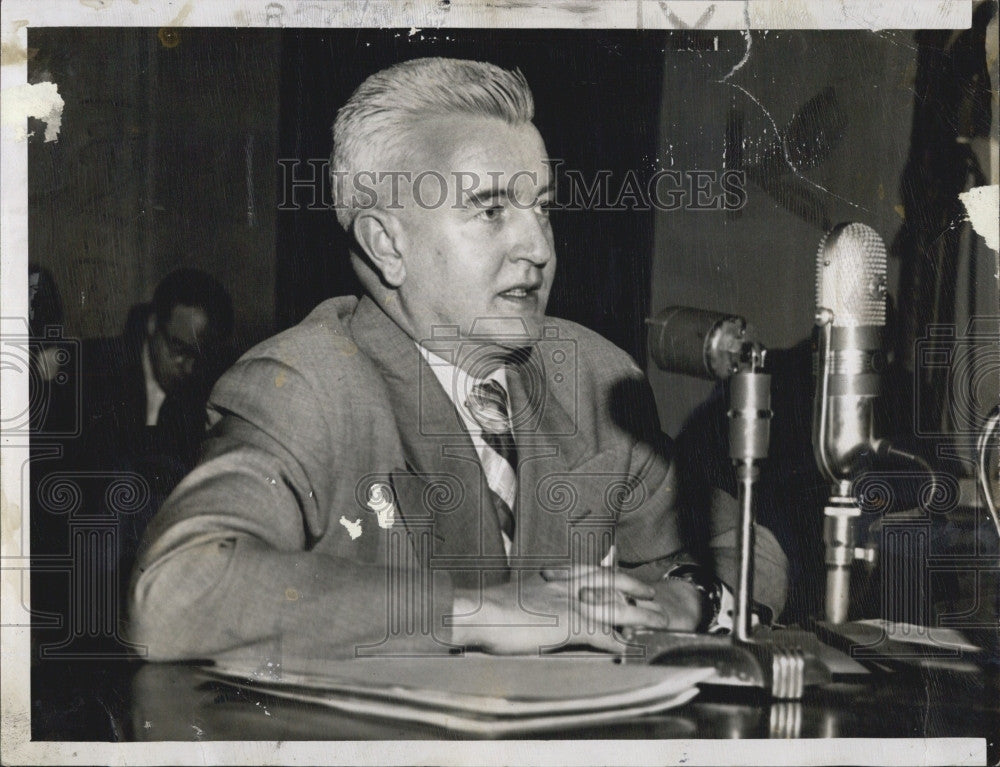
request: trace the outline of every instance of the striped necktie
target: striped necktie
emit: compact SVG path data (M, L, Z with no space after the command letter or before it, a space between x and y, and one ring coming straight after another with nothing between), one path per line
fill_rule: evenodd
M481 460L487 483L494 496L494 503L506 550L509 556L513 536L515 519L514 515L517 487L517 453L509 421L506 392L499 382L490 379L473 385L465 405L482 430L482 438L487 447Z

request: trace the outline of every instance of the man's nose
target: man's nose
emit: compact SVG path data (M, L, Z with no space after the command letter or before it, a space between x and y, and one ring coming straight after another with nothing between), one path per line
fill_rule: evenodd
M515 260L528 260L539 267L544 267L553 256L554 252L550 234L551 229L547 219L540 215L532 208L520 211L516 242L511 254Z
M190 377L193 373L195 364L195 360L190 357L184 357L181 362L181 371L185 377Z

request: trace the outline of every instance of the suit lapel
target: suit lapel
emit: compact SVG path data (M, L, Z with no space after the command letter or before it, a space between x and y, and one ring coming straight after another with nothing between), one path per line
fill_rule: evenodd
M517 552L522 555L515 564L538 566L565 566L570 560L572 543L570 537L574 522L587 518L595 523L595 531L603 536L607 525L588 505L595 495L591 486L596 478L574 471L593 454L593 435L581 433L575 411L578 396L576 376L555 377L545 366L546 350L544 340L527 355L519 355L508 367L508 383L519 457L518 479Z
M400 512L408 524L431 526L434 544L432 554L436 565L455 569L452 579L461 584L478 579L478 566L493 559L501 571L487 577L487 581L506 578L506 563L498 525L485 479L474 447L452 403L412 340L367 295L359 303L351 324L352 336L359 347L377 366L386 384L407 464L392 473L394 488L399 498ZM470 564L470 571L461 571L462 564Z

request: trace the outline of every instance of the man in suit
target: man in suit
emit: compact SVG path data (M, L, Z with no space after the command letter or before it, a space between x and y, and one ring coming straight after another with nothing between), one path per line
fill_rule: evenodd
M669 441L660 434L651 394L641 371L626 354L588 329L544 315L556 263L547 209L552 190L544 143L532 124L533 98L522 75L479 62L419 58L368 77L336 116L332 165L338 219L355 240L351 259L367 295L326 300L302 323L248 352L217 384L209 405L212 428L199 466L182 482L149 527L133 580L131 636L155 659L209 657L261 667L305 668L330 657L440 653L464 647L498 653L535 653L575 644L622 650L621 626L693 629L719 623L721 582L734 576L736 504L721 493L703 514L701 547L686 548ZM755 596L763 614L779 611L785 595L785 558L773 538L759 530Z
M211 276L196 269L179 269L166 276L156 287L151 304L132 307L122 336L85 341L80 362L82 427L80 439L67 447L66 466L109 474L128 471L143 477L149 500L141 509L118 515L115 508L92 508L105 503L103 490L98 498L89 499L92 513L111 513L119 517L118 537L120 568L125 586L145 524L181 478L193 467L206 426L205 403L233 327L233 307L227 291Z

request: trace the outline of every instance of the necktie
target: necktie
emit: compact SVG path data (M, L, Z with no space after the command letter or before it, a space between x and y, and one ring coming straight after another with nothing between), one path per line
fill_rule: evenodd
M501 384L494 380L488 380L473 385L465 405L482 430L482 436L486 449L482 458L483 468L487 483L494 496L494 503L506 550L509 556L511 542L513 538L515 518L514 514L517 485L517 452L509 422L506 393Z

